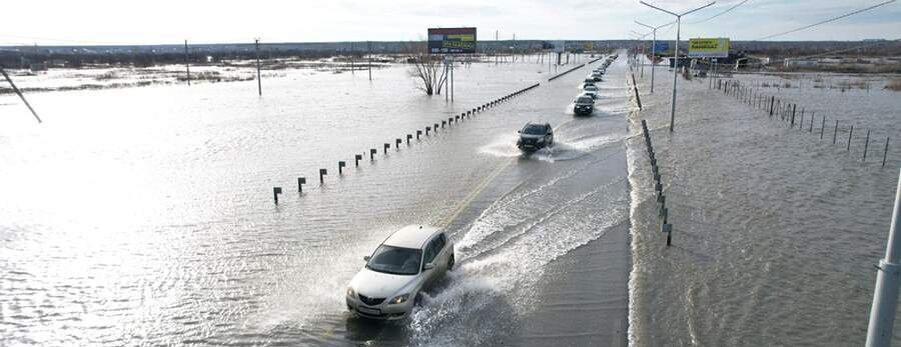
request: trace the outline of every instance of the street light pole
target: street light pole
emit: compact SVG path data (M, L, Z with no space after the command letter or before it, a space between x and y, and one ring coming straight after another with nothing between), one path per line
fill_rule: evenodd
M898 226L901 222L901 174L899 174L899 180L895 198L894 209L885 258L879 261L876 283L868 327L866 347L885 347L890 346L892 337L892 330L896 313L899 289L899 277L901 277L901 242L901 227Z
M673 69L674 75L671 111L670 132L674 131L674 120L676 105L677 85L678 67L679 63L678 58L678 53L680 36L681 22L681 17L710 6L716 3L715 1L709 3L703 6L678 14L655 6L640 0L641 4L671 15L676 16L677 33L674 51Z
M674 23L669 23L661 26L655 27L641 23L642 22L635 21L636 24L652 29L652 55L651 59L652 63L651 72L651 82L650 93L653 94L654 90L655 70L656 62L655 64L656 54L656 31L661 28L670 25Z

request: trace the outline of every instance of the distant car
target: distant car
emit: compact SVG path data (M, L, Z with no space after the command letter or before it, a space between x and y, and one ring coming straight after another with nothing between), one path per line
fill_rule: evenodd
M586 90L579 96L585 96L589 97L593 100L595 100L599 98L599 96L596 90Z
M351 280L346 290L346 306L353 315L366 318L384 320L396 320L406 318L410 313L419 293L435 284L448 271L453 269L455 261L454 246L443 230L436 227L411 225L400 229L393 233L379 245L371 256L363 257L367 264Z
M593 80L596 82L598 82L602 81L603 75L602 73L598 73L596 72L591 75Z
M584 82L582 85L582 89L585 89L587 87L592 87L597 88L597 87L593 81L587 81L589 82Z
M525 126L519 131L520 137L517 143L517 147L521 150L527 152L533 152L553 144L554 138L553 130L549 123L539 124L530 122L525 124Z
M583 79L583 84L594 84L594 80L589 76L584 81Z
M588 86L584 86L583 89L585 91L591 91L596 92L599 90L597 86L595 85L590 85Z
M574 113L577 115L589 115L593 113L594 107L594 100L589 96L579 96L574 103Z

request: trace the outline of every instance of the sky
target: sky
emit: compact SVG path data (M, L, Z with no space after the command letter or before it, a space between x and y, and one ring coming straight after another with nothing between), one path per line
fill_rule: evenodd
M228 43L251 42L257 37L263 42L395 41L423 40L428 27L474 26L478 28L478 40L494 40L496 30L501 39L511 39L515 32L517 39L627 39L632 31L648 31L632 22L636 20L652 25L661 25L672 21L673 17L644 6L636 0L466 0L440 1L416 0L305 0L283 1L261 0L239 2L195 0L154 0L141 2L101 0L64 1L5 1L0 45L34 45L159 44L181 43L185 40L196 43ZM681 37L728 37L734 40L755 40L843 14L879 3L885 0L750 0L727 14L704 21L741 1L721 0L712 6L683 18ZM873 10L807 30L770 39L774 41L892 39L901 38L901 0ZM706 4L710 0L645 0L650 3L679 13ZM664 28L657 33L659 39L674 39L675 28Z

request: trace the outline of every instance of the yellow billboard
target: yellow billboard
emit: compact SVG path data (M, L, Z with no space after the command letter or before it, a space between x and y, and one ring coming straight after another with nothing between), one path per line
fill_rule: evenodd
M724 58L728 57L729 51L729 38L694 38L689 40L689 50L688 57L693 58Z

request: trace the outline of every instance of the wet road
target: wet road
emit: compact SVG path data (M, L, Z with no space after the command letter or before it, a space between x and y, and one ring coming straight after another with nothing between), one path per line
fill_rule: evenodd
M47 121L37 128L13 99L3 96L2 108L10 122L0 132L0 190L9 198L0 203L0 271L0 320L3 341L12 344L49 344L354 345L362 343L409 345L541 344L625 344L627 299L629 186L625 159L626 115L630 110L623 58L611 66L593 117L573 118L569 105L587 68L547 83L543 63L477 64L457 70L457 103L418 95L403 66L379 70L372 85L364 77L296 71L264 83L264 98L255 97L255 82L40 94L30 97ZM400 226L419 223L445 225L456 243L459 266L427 299L408 322L383 325L350 318L343 304L343 288L378 242ZM542 86L462 123L352 167L353 157L432 123L536 82ZM557 146L523 157L514 146L516 131L527 121L549 121L555 128ZM272 186L285 187L279 207L271 203ZM338 159L352 163L343 176L334 173ZM293 182L305 175L310 184L298 195ZM317 183L318 168L331 169L323 185Z

